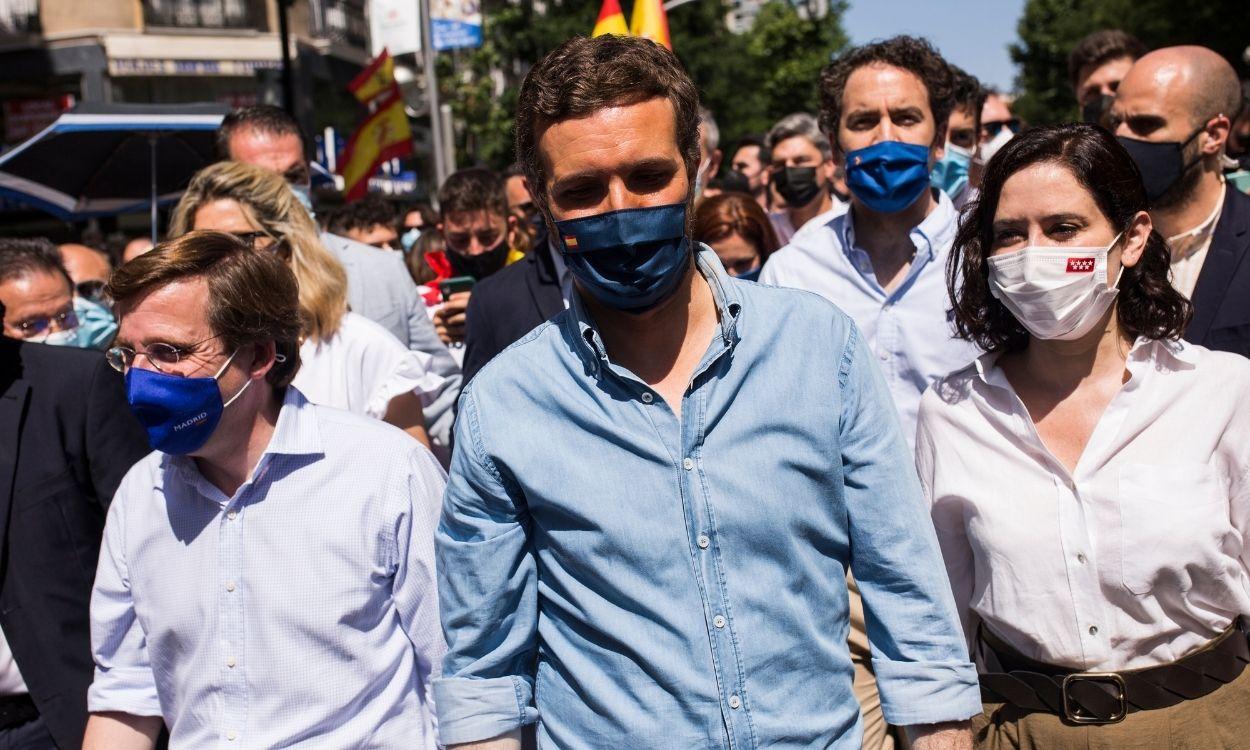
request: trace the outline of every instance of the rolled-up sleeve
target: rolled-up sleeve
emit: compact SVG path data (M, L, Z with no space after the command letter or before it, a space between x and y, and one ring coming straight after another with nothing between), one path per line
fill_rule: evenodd
M531 706L537 623L537 575L529 538L529 523L520 489L502 475L487 453L472 390L462 396L456 432L456 447L436 540L436 551L442 624L449 650L443 664L443 678L433 684L441 741L447 745L485 740L504 734L537 720L537 710Z
M852 325L839 369L841 400L840 438L846 506L850 525L852 570L864 600L867 625L883 712L889 724L904 726L964 720L982 711L976 671L968 656L936 537L909 452L904 442L890 395L859 331Z
M93 682L88 692L88 711L93 712L120 712L136 716L162 716L157 689L146 646L146 638L136 614L125 556L125 483L109 510L90 606L91 641L95 669Z

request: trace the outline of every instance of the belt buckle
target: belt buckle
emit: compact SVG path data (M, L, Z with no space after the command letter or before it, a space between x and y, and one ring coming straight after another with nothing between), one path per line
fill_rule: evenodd
M1122 676L1113 672L1088 672L1064 675L1061 687L1063 712L1064 718L1075 724L1088 725L1114 724L1123 721L1127 715L1126 686ZM1117 692L1113 697L1119 702L1119 710L1106 719L1094 716L1083 715L1077 712L1078 707L1069 695L1069 686L1081 681L1108 684L1117 688Z

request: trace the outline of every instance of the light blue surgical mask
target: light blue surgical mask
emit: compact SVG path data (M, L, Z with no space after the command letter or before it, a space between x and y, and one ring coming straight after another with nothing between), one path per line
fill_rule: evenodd
M968 186L968 174L973 155L973 150L961 147L948 142L945 147L945 155L933 167L930 177L930 182L933 187L941 190L953 198L957 196Z
M79 322L76 341L73 345L84 348L103 350L112 342L118 327L113 314L104 306L94 301L81 297L75 297L73 301L74 309Z
M407 229L401 236L400 240L403 252L407 253L411 252L416 243L419 239L422 233L422 229L417 227Z
M560 238L558 246L570 271L585 291L604 305L627 312L644 312L654 307L673 293L689 269L690 245L687 235L687 205L683 203L615 211L554 223Z
M288 184L291 190L299 202L305 209L308 213L310 217L315 218L315 213L311 197L311 186L300 184Z

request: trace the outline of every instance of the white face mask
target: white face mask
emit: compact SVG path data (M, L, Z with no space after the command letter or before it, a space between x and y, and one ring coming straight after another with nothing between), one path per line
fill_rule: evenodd
M988 258L991 291L1032 335L1038 339L1069 340L1077 339L1089 333L1102 318L1117 296L1119 276L1114 283L1108 284L1107 271L1109 250L1120 240L1119 235L1105 248L1081 248L1046 246L1029 246L1021 250Z
M1014 134L1008 127L1002 127L997 134L987 142L980 144L979 151L977 158L978 162L985 165L1005 144L1011 140Z

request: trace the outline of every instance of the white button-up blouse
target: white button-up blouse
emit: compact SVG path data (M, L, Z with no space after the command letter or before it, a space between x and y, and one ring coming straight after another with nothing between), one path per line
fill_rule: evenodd
M1176 660L1223 632L1237 616L1250 613L1250 359L1187 344L1139 339L1128 356L1129 379L1105 409L1072 475L1045 448L1025 407L990 353L934 385L922 398L917 435L917 467L928 498L960 616L973 647L979 622L1026 657L1061 667L1101 671L1144 667Z

